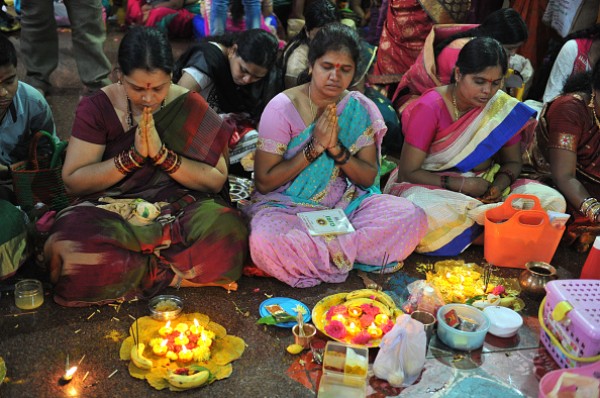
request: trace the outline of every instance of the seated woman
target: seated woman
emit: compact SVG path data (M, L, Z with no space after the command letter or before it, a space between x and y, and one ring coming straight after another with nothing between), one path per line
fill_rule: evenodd
M600 122L597 116L600 112L600 62L596 62L593 71L575 75L568 80L564 87L564 93L547 103L541 113L536 134L536 149L533 153L538 171L551 173L552 179L557 188L567 199L569 212L574 216L570 221L565 235L569 242L575 242L578 251L587 251L594 240L595 236L600 234L600 167Z
M278 45L278 41L275 36L261 29L253 29L216 37L211 37L206 41L192 45L177 61L173 79L181 86L200 93L217 113L248 113L252 119L258 119L266 103L263 96L264 90L268 90L267 84L262 84L274 65L276 60Z
M510 59L527 39L528 35L527 27L518 13L513 8L503 8L488 15L480 25L437 25L433 27L425 42L423 50L415 62L403 76L392 98L395 106L400 113L407 104L431 88L449 84L460 51L466 43L475 37L489 36L501 42ZM529 75L533 74L532 69Z
M310 41L314 38L319 29L329 23L338 21L338 18L335 7L330 0L315 0L307 6L304 14L305 20L305 24L301 31L288 42L283 51L282 64L282 69L284 76L285 89L298 85L298 78L308 67L308 50Z
M0 35L0 214L0 220L2 227L0 234L0 279L6 278L14 274L28 257L27 234L23 213L16 207L17 200L12 189L13 185L10 168L12 164L28 159L30 142L35 133L41 130L51 133L56 139L55 126L51 110L44 96L33 87L19 80L17 73L17 52L14 45L6 35Z
M63 179L68 189L80 198L77 204L62 211L54 224L45 246L46 258L50 259L51 280L55 285L55 301L62 305L81 306L154 295L167 286L197 286L216 285L235 289L247 252L247 228L239 212L229 206L222 192L228 176L225 154L230 133L220 118L198 94L171 83L173 64L172 52L167 38L155 28L135 27L125 35L118 49L119 83L108 86L92 96L83 98L78 107L63 171Z
M534 111L499 89L507 69L506 53L499 42L489 37L478 37L466 44L460 52L451 84L431 89L405 109L402 116L402 123L405 140L398 167L390 176L384 192L410 199L427 213L429 230L417 248L417 252L435 255L458 255L483 232L484 213L506 197L508 188L514 193L537 195L545 210L564 211L566 206L564 198L555 190L536 182L517 178L521 171L520 133L534 115Z
M549 102L555 97L564 92L563 87L568 78L573 75L591 70L596 61L600 59L600 24L593 27L582 31L576 32L568 36L555 59L547 82L543 96L543 102Z
M407 200L381 194L374 183L378 174L380 144L385 131L384 122L375 105L360 93L347 91L354 77L359 54L358 36L354 30L339 23L332 23L322 28L317 34L309 50L310 82L287 90L275 97L266 107L259 126L259 143L255 161L255 191L251 204L243 210L252 217L250 241L252 259L257 267L293 287L310 287L323 282L342 283L356 263L389 270L411 253L426 229L425 217L422 211ZM342 208L357 231L341 235L311 236L297 212ZM388 256L389 264L382 264Z
M201 2L197 0L127 0L126 23L134 25L142 25L150 27L156 27L167 33L170 37L187 38L192 37L192 19L201 13Z

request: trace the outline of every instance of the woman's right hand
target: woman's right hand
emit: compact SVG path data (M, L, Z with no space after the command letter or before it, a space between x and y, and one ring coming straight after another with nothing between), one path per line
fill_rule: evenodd
M136 150L139 154L145 158L149 156L148 133L148 113L145 109L141 118L135 133L134 145Z
M336 108L335 104L328 104L324 111L319 117L315 125L313 133L314 138L317 140L318 146L320 146L319 150L331 148L337 144L337 137L338 121L336 113ZM331 141L335 140L335 142Z
M466 177L463 185L462 192L463 193L476 198L483 196L489 189L490 183L484 179L480 177Z

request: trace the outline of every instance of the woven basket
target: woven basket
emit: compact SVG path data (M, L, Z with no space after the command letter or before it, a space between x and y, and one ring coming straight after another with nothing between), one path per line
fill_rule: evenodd
M34 134L30 144L28 160L15 163L11 167L13 186L18 203L25 212L29 211L38 203L43 203L49 206L50 209L58 211L69 205L70 199L66 192L61 174L62 166L62 155L68 143L64 142L57 143L52 135L44 131L40 131ZM46 137L50 143L52 150L51 157L41 158L38 155L38 144L43 137Z

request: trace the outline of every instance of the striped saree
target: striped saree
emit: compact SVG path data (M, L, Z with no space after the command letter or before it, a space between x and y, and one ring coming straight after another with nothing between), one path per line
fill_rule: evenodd
M473 168L494 156L510 139L521 131L535 114L533 110L499 90L485 107L473 109L456 121L438 132L431 145L421 169L442 175L471 177L482 175L486 170L474 172ZM485 211L500 205L500 203L485 204L478 199L465 194L448 190L435 186L427 186L398 181L398 169L392 173L383 192L406 198L425 210L428 222L428 232L416 248L417 252L431 255L452 256L461 253L483 232L484 217ZM518 179L509 187L512 193L536 195L545 209L563 212L566 206L565 199L555 190L532 180ZM411 112L409 108L404 112Z
M199 285L206 284L228 286L238 279L247 253L247 228L238 211L230 207L223 195L193 191L179 184L167 174L147 162L142 168L132 173L108 190L80 199L78 204L62 211L54 224L45 248L47 257L50 261L51 278L55 285L55 301L65 306L81 306L106 303L120 299L145 298L152 296L168 285L183 280ZM188 158L215 166L228 141L230 133L220 118L197 93L186 93L154 114L156 128L167 147ZM104 159L109 159L133 144L134 131L123 132L122 128L113 126L118 120L104 92L82 101L78 108L73 135L94 142L94 135L107 135ZM150 202L166 202L159 217L148 225L140 226L132 225L117 213L96 206L99 198L107 196L113 198L140 198ZM85 118L106 123L106 126L82 123Z

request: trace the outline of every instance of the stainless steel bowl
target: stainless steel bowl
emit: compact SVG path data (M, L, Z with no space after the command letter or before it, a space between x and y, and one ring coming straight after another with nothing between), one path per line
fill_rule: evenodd
M152 318L163 321L171 320L177 318L183 309L183 302L181 298L177 296L173 295L160 295L156 296L149 301L148 305ZM160 309L161 304L168 304L169 302L173 302L173 309Z

